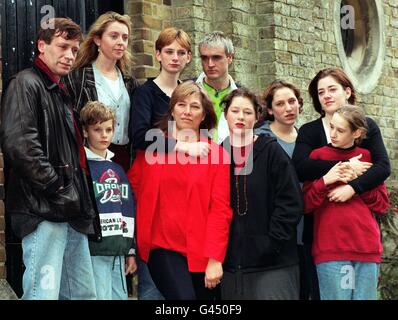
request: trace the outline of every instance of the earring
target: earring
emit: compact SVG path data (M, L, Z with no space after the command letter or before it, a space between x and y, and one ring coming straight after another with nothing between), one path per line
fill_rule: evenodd
M100 52L100 46L98 44L98 52Z

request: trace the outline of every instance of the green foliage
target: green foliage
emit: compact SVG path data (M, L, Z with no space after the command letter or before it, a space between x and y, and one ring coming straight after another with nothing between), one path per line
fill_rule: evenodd
M392 188L389 191L389 195L391 206L386 215L382 217L380 222L383 239L383 245L384 249L383 256L383 261L381 265L381 273L379 285L380 298L384 300L398 300L398 189Z

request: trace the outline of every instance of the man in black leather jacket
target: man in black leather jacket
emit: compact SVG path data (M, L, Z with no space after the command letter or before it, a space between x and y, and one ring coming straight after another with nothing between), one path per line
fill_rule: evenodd
M68 73L75 60L82 36L81 28L71 20L64 18L53 18L38 31L36 59L33 67L22 71L11 78L9 85L2 100L0 135L2 148L9 171L7 182L6 211L10 215L12 230L22 239L23 259L26 268L23 278L23 299L95 299L96 295L87 237L93 230L93 219L95 214L91 203L85 173L80 165L79 150L83 146L78 126L75 122L71 104L60 78Z

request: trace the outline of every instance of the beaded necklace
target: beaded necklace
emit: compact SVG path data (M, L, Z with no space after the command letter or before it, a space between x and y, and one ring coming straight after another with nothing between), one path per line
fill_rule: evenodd
M244 164L242 167L241 172L244 174L235 174L235 185L237 197L237 202L236 211L239 216L243 216L247 214L248 209L247 188L247 180L246 167L245 169L247 159L246 154L250 155L250 153L253 147L253 143L252 144L248 146L244 146L245 158ZM239 175L243 175L243 188L244 204L244 208L241 208L241 199L239 185ZM254 136L253 138L253 142L254 142ZM243 209L242 213L241 209Z
M247 214L248 207L247 192L247 175L243 175L243 181L244 179L243 186L243 191L245 203L245 208L243 212L240 212L240 201L239 184L238 180L239 176L237 174L235 177L235 184L237 195L237 210L236 208L237 213L239 216L243 216Z

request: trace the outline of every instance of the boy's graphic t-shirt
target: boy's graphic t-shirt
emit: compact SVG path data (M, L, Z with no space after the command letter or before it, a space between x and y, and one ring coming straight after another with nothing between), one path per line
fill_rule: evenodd
M113 154L108 150L107 155L107 159L103 159L86 148L86 152L91 176L93 183L94 194L98 212L102 238L101 242L89 242L91 255L128 255L135 254L134 238L135 216L135 206L133 192L127 177L121 166L109 160Z

